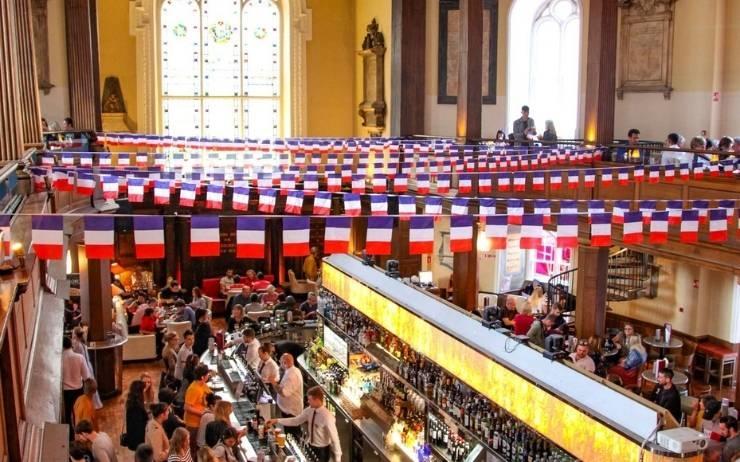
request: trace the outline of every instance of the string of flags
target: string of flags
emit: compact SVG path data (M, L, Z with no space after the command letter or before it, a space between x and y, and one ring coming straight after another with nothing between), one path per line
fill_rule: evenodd
M612 246L614 237L614 224L621 224L621 242L631 245L645 243L645 230L649 230L646 241L651 244L666 244L671 226L678 231L678 241L685 243L699 242L701 228L705 228L706 242L721 243L729 240L729 228L735 215L735 200L730 208L705 208L707 201L694 201L693 208L680 210L680 217L669 220L670 212L650 209L624 211L620 216L599 210L588 215L587 224L591 246ZM520 249L538 249L546 224L553 224L557 247L576 247L579 242L579 227L583 225L577 213L563 213L571 204L561 204L561 212L554 217L540 213L518 213L522 201L508 200L515 213L479 215L482 230L492 250L506 249L511 226L517 226ZM310 220L324 220L324 253L346 253L349 247L352 216L311 217L307 216L282 216L282 252L286 256L304 256L309 254ZM398 216L379 215L367 217L366 250L371 255L391 255L396 218L409 221L409 251L411 255L433 253L435 215ZM32 247L39 258L47 260L62 259L64 243L64 215L32 215ZM115 257L115 220L125 218L106 215L84 215L83 222L87 257L93 259L110 259ZM136 259L159 259L165 256L165 235L164 216L133 215L133 228ZM190 219L190 256L195 257L215 257L221 254L220 230L222 215L192 215ZM236 216L227 218L236 220L236 258L264 258L266 222L266 216ZM474 214L450 215L450 250L455 253L473 251ZM9 215L1 215L0 222L4 232L3 246L10 242ZM736 225L735 233L740 239L740 229Z

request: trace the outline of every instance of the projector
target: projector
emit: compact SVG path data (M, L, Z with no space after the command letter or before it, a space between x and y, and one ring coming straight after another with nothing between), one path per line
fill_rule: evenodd
M708 441L707 437L702 433L686 427L680 427L672 429L658 432L657 437L657 443L662 447L674 453L683 454L707 448Z

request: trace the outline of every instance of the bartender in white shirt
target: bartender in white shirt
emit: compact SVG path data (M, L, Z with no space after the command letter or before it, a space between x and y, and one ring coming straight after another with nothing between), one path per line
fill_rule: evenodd
M234 344L238 344L235 354L244 356L246 363L253 368L257 368L260 361L258 350L260 347L260 341L256 337L254 330L250 328L247 328L242 331L241 339L238 338L234 340Z
M258 374L264 383L271 384L279 380L279 375L280 373L278 365L270 355L269 349L266 345L262 345L258 348L259 358L259 363L257 369Z
M320 387L314 386L307 391L309 406L302 411L297 417L267 420L267 426L277 423L286 426L297 426L308 423L307 436L308 443L319 462L329 462L332 455L334 462L340 462L342 454L336 424L336 418L324 405L324 393Z
M288 353L284 353L279 360L284 371L282 379L274 382L275 388L277 392L277 405L285 417L296 417L302 412L303 406L303 378L299 369L294 364L294 359L292 355ZM292 434L295 438L299 438L300 434L300 426L284 425L286 433Z

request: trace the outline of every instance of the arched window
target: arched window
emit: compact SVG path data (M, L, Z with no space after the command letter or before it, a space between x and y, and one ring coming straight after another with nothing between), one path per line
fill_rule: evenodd
M510 12L509 35L508 92L508 122L510 130L514 120L520 116L521 105L529 104L539 134L543 133L545 120L550 119L554 121L559 138L572 138L576 136L578 112L578 103L581 15L579 0L515 0Z
M161 83L160 88L162 133L175 136L197 136L223 138L271 138L283 135L281 124L281 11L275 0L164 0L161 6L160 27Z

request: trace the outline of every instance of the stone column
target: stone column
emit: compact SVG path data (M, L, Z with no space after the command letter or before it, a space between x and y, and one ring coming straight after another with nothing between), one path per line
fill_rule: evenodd
M18 109L20 113L22 137L24 149L41 146L41 121L36 64L32 28L32 18L30 0L12 0L16 6L15 18L16 28L16 43L18 54L18 64L16 76L18 80L19 100Z
M0 161L14 160L21 157L23 150L22 125L18 112L20 105L20 94L16 75L18 67L18 56L16 44L16 1L0 0Z
M76 128L81 129L102 130L102 123L100 97L99 62L96 11L96 0L65 0L65 11L68 65L70 112Z
M576 335L581 338L587 338L593 335L603 336L605 331L607 281L609 249L605 247L594 247L581 245L578 250L578 254L576 298Z
M482 84L482 45L483 37L483 15L482 0L460 0L460 50L457 107L456 136L462 140L481 138Z

